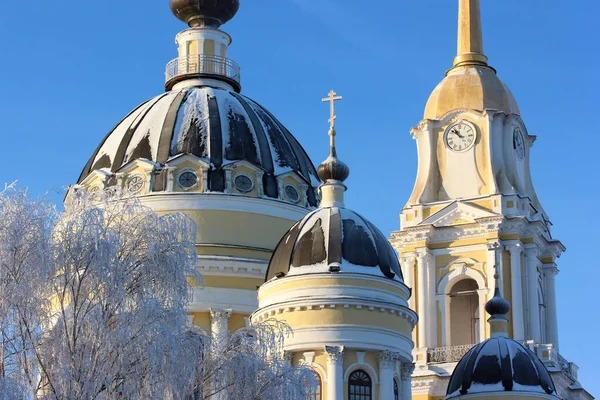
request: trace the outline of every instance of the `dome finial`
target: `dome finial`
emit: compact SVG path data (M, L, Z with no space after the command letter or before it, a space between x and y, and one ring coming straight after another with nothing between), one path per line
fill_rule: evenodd
M459 0L458 42L457 56L454 60L454 68L469 65L488 67L488 58L484 55L483 44L483 38L480 8L480 0Z
M318 167L318 176L324 183L321 187L323 198L321 205L322 208L326 207L337 206L343 207L343 194L347 188L342 183L348 178L350 171L347 165L337 158L337 153L335 145L335 135L336 137L335 122L337 118L335 111L335 102L342 100L342 97L337 95L335 91L331 90L326 98L321 101L330 103L330 116L329 120L330 127L328 133L330 137L330 152L328 158Z
M495 291L494 296L485 306L486 312L492 316L487 320L490 324L492 337L508 337L507 331L508 319L506 316L510 310L510 303L502 297L499 286L500 282L499 264L497 261L494 267L495 271L494 277L495 281ZM500 245L499 243L494 243L492 249L497 252Z

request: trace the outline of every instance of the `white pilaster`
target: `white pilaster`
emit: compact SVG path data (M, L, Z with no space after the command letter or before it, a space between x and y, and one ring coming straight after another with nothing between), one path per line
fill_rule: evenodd
M413 256L409 256L402 259L402 270L403 274L404 282L411 290L411 296L408 301L411 310L416 310L416 299L415 276L415 268L416 258L413 254ZM417 343L417 334L416 329L413 329L412 334L412 339L415 344Z
M418 329L418 342L417 346L421 348L427 347L427 336L429 311L428 308L428 293L427 275L428 277L427 268L427 262L428 256L425 251L420 251L417 255L418 290L417 291L417 310L419 318Z
M394 383L393 379L394 372L399 356L397 353L386 351L382 351L377 354L379 362L379 400L393 400L393 387Z
M227 337L229 332L228 323L229 319L231 315L232 311L231 309L210 309L211 324L211 328L213 340L218 341L223 340Z
M344 394L343 360L344 358L344 347L330 346L326 346L325 348L327 360L327 400L343 400Z
M426 292L427 299L428 315L426 331L427 335L426 347L438 347L438 328L437 324L438 304L436 297L437 289L436 269L434 256L427 252L426 264L428 265L427 272L427 294Z
M411 309L415 310L415 302L416 304L414 293L415 295L415 286L414 288L415 282L414 276L416 257L414 256L409 256L402 259L403 273L404 283L411 289L413 294L409 300L409 305Z
M523 300L522 295L523 291L521 275L522 277L521 256L523 249L522 244L512 244L506 247L510 253L511 275L511 290L512 294L511 305L512 315L513 339L520 341L525 340L525 334L523 312Z
M546 334L547 342L552 345L558 352L559 348L558 327L556 299L555 277L560 272L553 262L552 264L546 264L543 269L545 282L546 294Z
M539 305L538 290L538 257L537 259L538 252L537 247L533 246L525 248L525 255L527 278L527 293L528 315L528 335L527 339L534 340L536 344L541 342Z
M415 364L403 364L401 367L401 400L408 400L412 399L412 374L415 368Z

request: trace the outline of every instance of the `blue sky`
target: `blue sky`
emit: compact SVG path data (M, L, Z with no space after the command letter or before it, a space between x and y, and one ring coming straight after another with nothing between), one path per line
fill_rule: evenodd
M399 229L399 214L412 189L417 166L416 147L408 132L421 118L427 98L451 64L456 48L456 0L381 1L347 0L243 0L239 15L223 28L234 38L229 55L242 66L243 93L267 107L296 135L316 164L326 157L328 107L319 100L332 88L345 97L338 107L338 145L340 157L351 166L347 205L371 219L386 233ZM15 1L3 2L0 14L0 80L3 93L0 97L0 143L5 167L0 170L0 183L17 180L35 194L59 191L76 180L90 155L107 132L135 106L163 91L165 64L177 55L173 37L185 27L170 14L167 0L30 1L26 10ZM539 137L532 151L532 171L537 192L554 225L553 235L568 247L560 261L557 282L561 354L580 365L580 381L594 394L600 395L598 356L595 346L599 324L593 310L599 276L596 257L598 222L591 217L599 203L600 142L597 124L600 84L598 69L597 21L600 5L592 0L569 2L554 0L482 0L486 55L516 96L529 132ZM50 195L59 202L60 194Z

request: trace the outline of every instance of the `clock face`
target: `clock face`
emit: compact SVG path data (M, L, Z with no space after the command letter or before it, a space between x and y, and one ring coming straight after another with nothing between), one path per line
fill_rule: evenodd
M513 146L516 152L516 154L519 160L523 160L525 152L523 135L520 128L518 127L514 129L513 138Z
M445 137L445 142L448 148L454 151L458 152L462 152L470 149L475 142L476 136L476 132L472 125L466 123L461 121L451 126L446 130Z

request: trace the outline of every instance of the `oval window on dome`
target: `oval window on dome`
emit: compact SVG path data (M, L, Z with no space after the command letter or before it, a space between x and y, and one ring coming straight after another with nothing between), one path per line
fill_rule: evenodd
M178 177L178 182L181 187L185 189L189 189L195 187L198 183L198 177L195 172L189 171L183 171Z
M298 203L300 199L300 195L297 189L292 185L286 185L284 191L286 196L288 200L294 203Z
M239 174L235 176L234 181L234 185L237 190L243 193L247 193L252 191L254 187L254 183L250 177L244 174Z
M137 193L141 191L144 185L144 181L143 177L139 175L135 175L128 180L127 184L127 188L129 192L133 193Z

